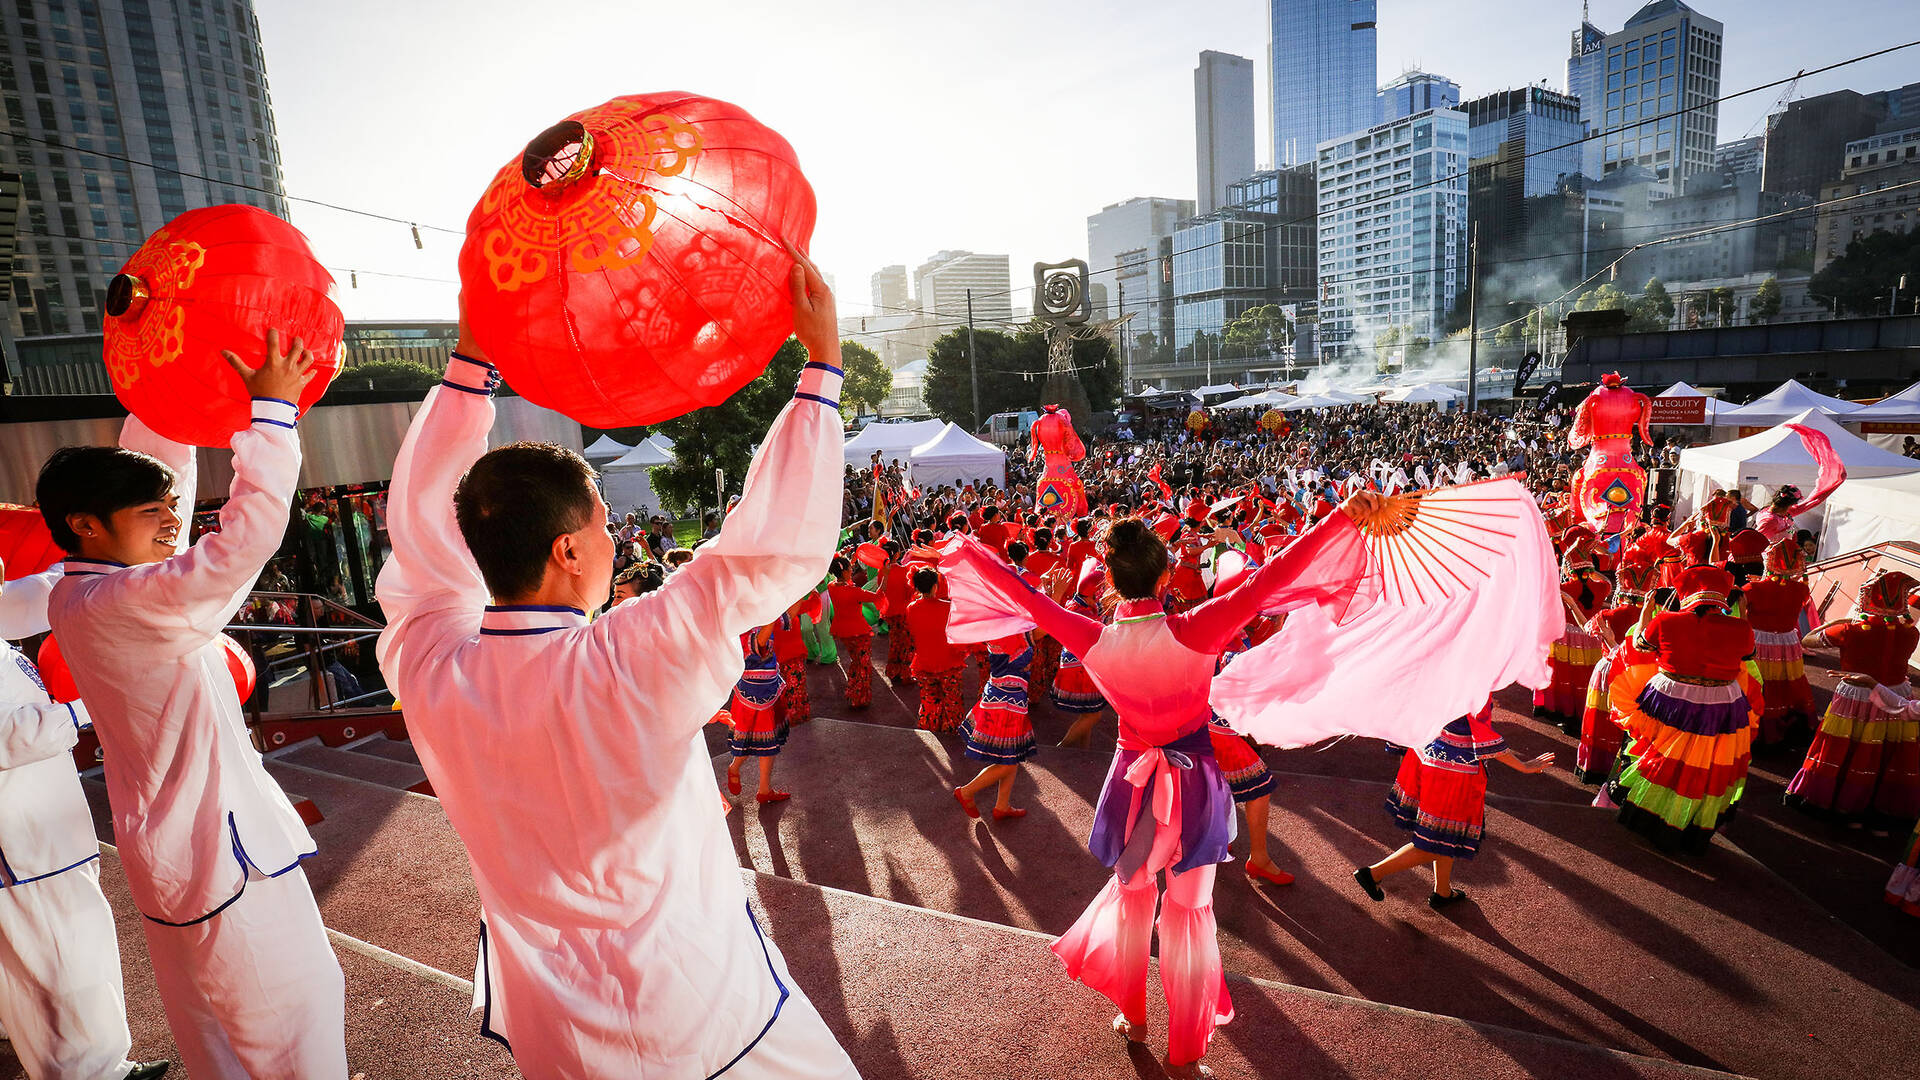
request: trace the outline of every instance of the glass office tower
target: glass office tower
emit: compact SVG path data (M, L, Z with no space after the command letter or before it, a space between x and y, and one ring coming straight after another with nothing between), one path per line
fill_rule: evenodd
M1282 166L1314 161L1318 144L1375 124L1378 107L1376 100L1377 57L1375 0L1271 0L1271 35L1269 55L1272 83L1274 160Z

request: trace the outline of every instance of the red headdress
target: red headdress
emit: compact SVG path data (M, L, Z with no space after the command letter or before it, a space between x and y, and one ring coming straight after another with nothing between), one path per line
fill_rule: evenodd
M1910 591L1920 585L1914 578L1901 571L1880 571L1860 586L1856 600L1856 614L1863 616L1879 616L1898 619L1910 618L1908 602Z
M1678 580L1676 590L1680 597L1680 608L1684 610L1707 604L1725 607L1734 584L1732 575L1723 569L1712 566L1692 566L1682 573Z
M1757 563L1763 561L1767 548L1767 542L1764 535L1753 529L1744 529L1730 537L1727 544L1727 558L1730 563Z
M1789 536L1784 536L1768 547L1764 557L1766 574L1780 578L1790 578L1802 576L1806 573L1807 561L1803 549Z
M1680 551L1687 566L1699 566L1705 564L1711 551L1712 537L1706 532L1696 532L1683 535L1671 541L1671 545Z
M1656 565L1641 552L1631 550L1616 569L1616 597L1622 601L1637 600L1645 597L1658 582L1658 571Z

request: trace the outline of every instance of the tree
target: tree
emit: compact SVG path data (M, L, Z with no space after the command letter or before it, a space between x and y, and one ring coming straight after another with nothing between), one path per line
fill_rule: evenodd
M1759 322L1768 322L1778 314L1782 305L1782 294L1777 276L1769 275L1761 284L1749 304L1749 313L1751 320Z
M719 405L701 409L651 427L674 441L675 464L652 469L653 488L669 506L688 509L708 506L714 495L714 469L724 470L728 492L739 491L751 459L752 447L764 439L770 426L790 399L808 353L796 338L782 344L762 373Z
M334 387L344 390L377 390L424 391L441 382L441 374L426 364L407 359L375 359L343 370L335 380Z
M1709 294L1709 302L1716 319L1716 324L1720 326L1732 326L1737 308L1737 298L1733 288L1723 286L1714 288Z
M1641 299L1645 312L1658 320L1658 329L1664 329L1671 325L1675 310L1675 305L1663 282L1657 277L1650 277L1643 290Z
M1230 356L1249 357L1267 354L1292 342L1294 329L1280 305L1268 304L1251 308L1227 324L1223 332L1224 344Z
M1899 234L1877 231L1849 244L1846 250L1812 277L1808 292L1833 303L1837 311L1855 315L1880 315L1889 312L1890 292L1903 274L1908 277L1909 289L1920 295L1920 231Z
M1628 295L1609 282L1583 294L1577 299L1575 307L1575 311L1601 311L1626 309L1630 302Z
M873 350L857 342L843 341L841 347L843 368L845 375L842 391L843 402L857 413L875 413L892 388L892 373Z
M967 332L962 328L943 335L930 347L925 390L928 409L936 416L977 432L986 417L999 412L1036 410L1048 373L1047 343L1043 335L1031 333L1014 335L992 330L973 331L977 355L980 413L974 415L972 371L966 354ZM1111 410L1120 392L1122 375L1112 343L1102 339L1074 341L1073 358L1077 376L1094 410Z
M1494 340L1497 344L1508 345L1516 344L1522 341L1529 330L1523 327L1523 320L1516 320L1502 324L1495 335ZM1529 315L1524 322L1532 322L1533 316Z

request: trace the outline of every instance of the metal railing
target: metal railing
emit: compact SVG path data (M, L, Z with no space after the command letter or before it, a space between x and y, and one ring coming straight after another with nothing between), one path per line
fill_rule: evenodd
M342 697L336 674L329 671L330 663L351 644L368 650L385 626L333 600L313 594L267 591L251 592L235 621L224 629L252 654L256 670L256 692L244 703L250 724L390 711L394 698L386 687ZM278 617L248 618L255 615L278 616L282 611L292 616L292 622L279 621Z

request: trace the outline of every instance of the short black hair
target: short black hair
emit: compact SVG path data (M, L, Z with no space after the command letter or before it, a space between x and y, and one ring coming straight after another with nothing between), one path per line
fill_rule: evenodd
M106 522L115 512L134 506L165 500L174 488L175 476L170 467L151 456L119 447L82 446L58 448L43 464L36 482L36 502L56 544L69 554L80 551L79 539L66 522L70 514L86 513ZM186 507L183 515L191 517L192 507Z
M916 570L912 577L912 584L917 591L924 595L931 596L939 583L939 575L937 571L929 567L923 567Z
M829 572L836 579L845 578L850 571L852 564L845 556L836 554L830 559Z
M1114 524L1105 537L1105 560L1109 581L1122 599L1145 599L1153 596L1161 577L1169 568L1169 556L1166 546L1146 524L1137 519L1127 518Z
M572 450L550 443L516 442L493 449L476 461L460 479L453 497L458 527L494 598L522 596L539 589L555 538L584 529L593 516L593 490L597 472Z
M1027 544L1018 540L1009 542L1006 548L1008 560L1017 564L1026 559L1030 553Z
M1050 548L1052 539L1052 530L1043 527L1035 530L1032 535L1034 548L1040 551L1045 551Z
M999 509L996 505L988 504L982 508L980 512L983 521L990 522L997 520L999 516Z

